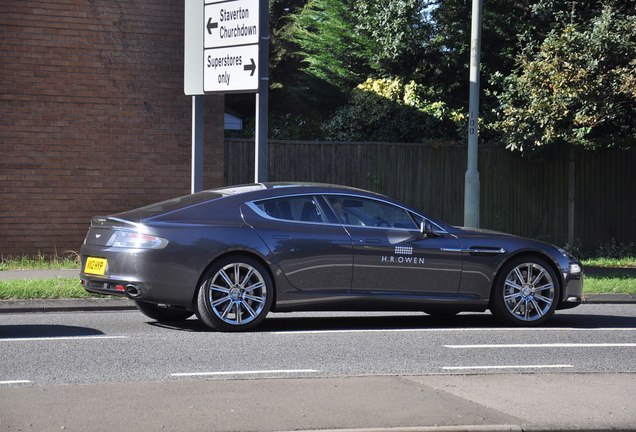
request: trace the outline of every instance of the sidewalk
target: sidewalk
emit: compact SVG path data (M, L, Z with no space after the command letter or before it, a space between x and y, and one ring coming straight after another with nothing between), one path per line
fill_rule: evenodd
M0 430L71 430L92 431L163 430L201 431L208 430L245 432L254 431L355 432L481 432L504 431L518 432L563 431L634 431L636 423L636 373L543 373L443 374L391 376L380 375L358 376L175 380L36 386L0 386L0 398L3 402Z
M136 310L134 303L126 298L88 298L86 299L46 299L24 300L0 300L0 313L48 312L108 310ZM73 269L71 270L30 270L0 271L0 280L19 279L29 279L68 278L79 277L79 270ZM587 304L636 304L636 294L584 294L583 302ZM593 271L585 271L594 275ZM625 269L630 272L634 269Z

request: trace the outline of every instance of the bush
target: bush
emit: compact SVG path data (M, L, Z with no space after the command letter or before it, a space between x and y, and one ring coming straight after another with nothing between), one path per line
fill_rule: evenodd
M581 260L605 259L613 259L617 260L629 258L636 260L636 243L631 242L630 244L618 243L612 238L610 241L599 246L598 250L591 252L583 252L577 245L566 245L564 249Z
M458 127L453 120L454 116L459 119L463 118L447 109L443 102L429 102L422 98L417 85L413 83L405 84L399 79L368 80L354 89L350 97L348 104L338 110L325 125L324 129L328 140L341 141L411 142L419 142L433 138L456 138Z

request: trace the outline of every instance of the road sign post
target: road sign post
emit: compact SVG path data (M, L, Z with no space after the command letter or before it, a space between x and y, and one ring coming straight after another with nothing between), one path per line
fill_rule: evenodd
M269 4L267 0L185 0L185 41L184 90L187 95L199 95L211 93L256 92L256 112L257 122L255 156L255 182L266 181L267 174L268 60ZM193 137L200 128L196 127L193 119ZM201 165L193 161L193 167Z
M259 68L259 90L256 95L256 120L255 143L255 183L268 181L268 99L269 77L268 73L269 57L269 13L261 14L259 27L260 29L259 52L260 63ZM268 11L268 0L260 0L262 10Z

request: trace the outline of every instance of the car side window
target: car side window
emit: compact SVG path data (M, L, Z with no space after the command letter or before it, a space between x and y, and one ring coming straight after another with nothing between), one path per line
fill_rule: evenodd
M325 223L325 218L321 209L317 202L316 198L312 196L301 196L297 197L286 197L261 201L254 203L258 208L272 218L284 220L321 223Z
M327 199L340 218L343 224L348 225L400 228L414 230L419 229L417 225L409 215L407 211L399 207L380 201L352 196L328 196Z

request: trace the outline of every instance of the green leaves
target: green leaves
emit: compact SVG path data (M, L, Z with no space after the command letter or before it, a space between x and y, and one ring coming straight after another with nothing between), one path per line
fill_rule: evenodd
M305 58L307 72L343 89L351 89L369 77L378 77L399 75L408 77L420 64L426 23L423 19L424 0L380 0L372 2L363 2L355 0L311 0L294 18L293 39L298 43Z
M293 135L301 134L309 139L322 139L321 128L332 139L393 141L456 136L463 123L461 110L467 108L470 19L470 2L465 0L381 0L370 2L355 0L273 0L273 43L270 108L282 118L299 118L302 125ZM482 85L480 138L485 141L500 141L512 149L524 151L554 146L576 145L588 148L633 146L636 139L636 11L631 0L484 0L481 67ZM380 87L398 84L397 96ZM282 136L288 123L283 121ZM464 129L458 137L466 137Z
M636 52L636 18L619 13L607 6L598 17L584 24L571 23L549 33L538 49L532 44L527 44L518 58L517 69L504 80L504 90L498 98L501 104L500 119L495 125L495 129L503 132L509 148L517 150L529 150L548 145L576 145L588 148L620 146L632 146L636 137L636 99L634 95L634 79Z
M431 102L425 99L426 89L412 81L405 85L401 78L394 79L368 79L354 89L347 105L338 109L325 126L326 139L340 141L419 142L432 138L456 139L458 126L463 125L461 114L448 109L444 103L439 101Z

